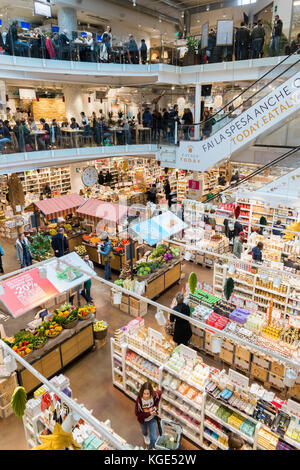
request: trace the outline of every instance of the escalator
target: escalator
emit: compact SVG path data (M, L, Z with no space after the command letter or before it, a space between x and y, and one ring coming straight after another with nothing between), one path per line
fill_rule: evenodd
M226 197L232 193L242 198L244 197L248 198L252 194L254 198L262 188L264 192L268 192L268 188L274 194L276 186L280 187L280 181L284 181L284 185L283 185L285 193L284 198L289 199L289 179L297 191L297 182L295 186L295 175L299 173L300 177L300 145L289 150L275 159L252 172L239 181L231 184L226 188L213 195L208 201L211 202L218 198Z
M176 168L189 170L204 171L228 157L252 144L260 136L265 135L284 125L288 121L300 110L300 57L295 53L285 58L230 102L218 112L204 122L190 126L178 126L178 137L179 145L176 150ZM211 135L207 137L210 131L211 128Z

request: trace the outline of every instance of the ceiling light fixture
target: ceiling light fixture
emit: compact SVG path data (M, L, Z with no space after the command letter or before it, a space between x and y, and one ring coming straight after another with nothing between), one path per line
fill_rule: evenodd
M133 5L135 8L136 4L136 0L132 0Z
M208 5L207 4L206 11L209 11L210 10L210 6Z
M182 11L181 16L181 18L184 18L184 11Z

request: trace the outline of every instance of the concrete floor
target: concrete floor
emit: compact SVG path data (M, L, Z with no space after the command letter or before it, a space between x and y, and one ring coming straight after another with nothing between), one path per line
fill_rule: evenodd
M110 419L113 429L130 443L134 445L144 445L139 425L134 414L134 402L119 390L112 385L110 346L109 338L113 336L114 330L128 323L133 318L110 305L110 289L99 282L93 282L92 293L97 309L96 317L105 320L109 323L108 340L104 347L93 352L88 352L64 369L63 373L69 377L74 398L85 405L88 409L93 410L93 415L100 420ZM0 418L0 450L12 449L19 450L27 448L22 421L13 415L4 420ZM213 270L201 267L187 261L182 270L187 274L178 287L177 284L171 287L161 296L156 301L169 307L174 296L187 282L188 274L192 271L196 272L199 280L204 280L212 285ZM5 253L3 260L4 269L5 273L18 269L13 243L3 239L1 243ZM147 314L144 318L146 326L150 326L163 332L163 328L159 327L154 317L155 309L150 307ZM192 449L197 448L183 438L181 449ZM98 275L103 276L103 269L97 268ZM118 277L114 273L114 280Z

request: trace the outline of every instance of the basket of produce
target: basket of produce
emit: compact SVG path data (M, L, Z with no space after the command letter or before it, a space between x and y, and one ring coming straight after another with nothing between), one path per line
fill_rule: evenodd
M74 248L74 249L76 253L80 256L82 256L87 253L86 249L84 245L79 245Z
M40 349L44 347L47 341L47 337L45 336L41 336L37 335L33 341L33 345L34 349Z
M46 336L50 338L54 338L58 336L61 332L62 330L62 326L61 326L57 323L54 320L53 322L49 322L49 326L48 324L47 327L45 331Z
M22 357L26 356L32 352L33 348L33 342L32 344L33 337L32 333L26 330L21 330L15 334L13 340L12 344L11 342L12 349L16 352Z
M56 315L53 319L56 323L60 325L64 329L71 329L75 327L78 322L78 307L74 307L74 306L68 303L66 303L62 305L60 309L56 309L55 312Z
M83 307L80 307L78 310L78 319L82 321L83 320L87 320L91 318L92 316L96 311L96 307L94 305L90 305L90 304Z
M104 339L107 335L108 327L107 323L104 321L98 321L93 324L93 330L95 339L100 340Z

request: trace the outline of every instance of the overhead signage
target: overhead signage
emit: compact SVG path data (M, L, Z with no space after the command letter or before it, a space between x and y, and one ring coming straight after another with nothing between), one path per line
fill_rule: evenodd
M249 144L260 135L273 127L282 123L284 119L289 117L300 109L300 72L299 72L285 82L238 116L234 117L210 137L200 141L181 141L176 154L176 168L195 171L204 171L209 167L213 166L219 161L227 157L245 145Z

